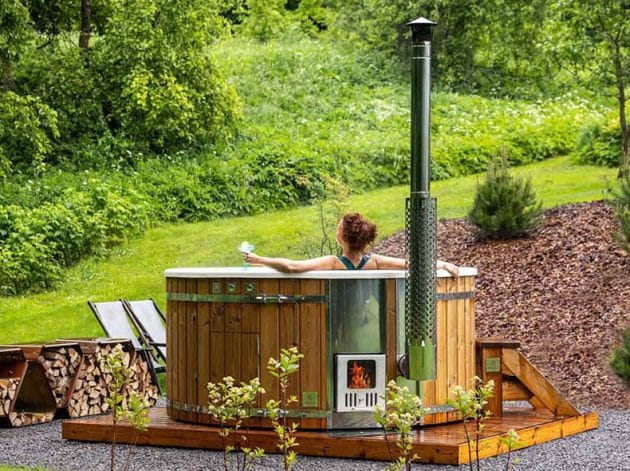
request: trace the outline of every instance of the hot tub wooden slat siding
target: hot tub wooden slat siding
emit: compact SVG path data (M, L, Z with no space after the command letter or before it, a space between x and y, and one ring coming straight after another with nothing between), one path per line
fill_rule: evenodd
M295 345L299 347L299 336L300 306L297 304L285 304L279 305L280 317L280 328L279 332L280 342L280 348L287 348ZM300 292L300 280L281 280L280 285L280 293L288 295L296 294ZM288 395L299 397L300 379L300 374L293 374L289 379ZM278 353L274 358L280 358ZM262 358L260 362L265 362ZM304 364L301 364L302 368L304 368Z
M238 381L247 381L258 376L267 393L261 396L255 406L261 409L269 398L279 398L278 380L266 371L269 357L279 358L281 349L296 346L305 356L301 363L299 373L290 378L289 394L297 397L299 402L289 406L306 415L295 419L303 429L323 429L332 425L328 421L335 407L327 396L330 386L333 360L328 357L329 319L329 284L346 272L318 273L292 277L254 269L244 272L239 269L229 271L224 269L190 272L183 270L167 278L168 339L167 343L169 363L167 371L168 411L171 418L192 423L211 424L207 410L207 382L221 382L228 374ZM475 371L474 325L474 279L477 272L470 270L458 278L438 276L436 339L436 380L423 382L423 404L434 409L424 420L428 425L457 420L456 413L437 406L445 406L450 391L456 384L469 388ZM389 381L398 377L397 363L398 345L397 307L402 272L376 277L385 281L384 290L386 376ZM271 427L269 419L255 417L248 423L252 426ZM352 276L367 278L376 273L359 273ZM291 298L281 300L279 294Z
M168 299L169 367L167 374L167 383L169 404L167 408L170 418L195 423L212 423L207 413L207 382L219 382L228 375L239 381L247 381L258 376L267 393L261 396L255 406L262 408L268 399L279 397L278 380L267 371L267 363L270 357L279 358L281 348L296 346L305 356L300 365L299 373L290 377L289 395L295 395L299 401L288 408L318 411L326 409L326 304L322 302L283 303L206 302L202 299L179 301ZM235 279L229 280L172 278L167 280L167 290L171 293L180 293L204 295L222 293L233 295L245 294L245 285L254 285L254 291L246 294L325 295L325 281L308 279ZM319 429L327 427L324 418L295 419L302 428ZM248 421L249 426L271 426L269 419L253 418ZM316 397L316 404L302 402L304 391L311 398Z
M470 386L473 378L476 372L475 347L475 299L471 299L464 302L464 314L467 324L465 330L466 335L465 340L466 344L465 348L466 370L465 377L468 381L467 385ZM464 278L465 282L465 291L472 293L475 289L475 278L471 276Z
M179 401L186 404L186 395L188 378L187 375L187 356L188 346L186 329L187 325L186 307L187 303L181 301L178 305L177 329L178 343L178 354L177 358L178 366L178 375L176 379L177 395ZM187 279L182 279L178 281L178 292L186 293L187 283ZM188 414L185 409L180 411L180 419L184 420L188 420Z
M198 358L197 373L198 380L197 385L197 396L199 405L204 409L207 407L207 384L210 380L210 304L206 302L199 302L197 309L197 346L199 354ZM201 279L197 281L197 290L199 294L206 295L210 293L210 280L206 279ZM198 422L207 424L211 423L207 414L200 413L197 417Z
M326 312L321 303L308 303L300 305L299 328L299 349L304 355L299 373L300 381L300 393L307 393L318 392L317 409L323 410L327 407L322 401L325 389L322 379L326 377L325 368L325 356ZM324 283L319 280L302 280L301 294L310 295L315 295L324 293ZM305 418L300 420L302 428L315 429L325 427L325 421L318 418ZM298 408L303 408L301 395L298 395Z
M166 347L167 351L167 358L175 358L174 350L175 346L173 342L173 324L172 319L176 310L175 307L175 303L171 300L167 300L166 305L167 327L167 339L169 340ZM166 374L166 391L169 397L172 395L172 374L173 370L172 363L168 363ZM173 279L167 278L166 281L166 292L169 293L174 291L173 283Z
M469 295L463 299L437 300L436 349L436 380L423 382L423 401L426 407L445 405L451 389L458 384L468 389L471 387L475 369L474 336L474 297ZM472 293L474 289L474 276L463 276L458 278L438 278L437 293ZM438 412L425 416L425 423L434 424L457 420L457 412Z
M279 335L280 329L278 305L268 304L261 304L259 306L260 320L260 375L261 383L266 392L260 399L260 406L264 405L269 399L277 399L279 396L279 388L277 380L268 371L265 363L271 357L278 358L280 347L280 339ZM259 291L265 293L279 293L279 280L275 279L261 279L260 284ZM263 426L269 426L270 422L266 419L261 420Z

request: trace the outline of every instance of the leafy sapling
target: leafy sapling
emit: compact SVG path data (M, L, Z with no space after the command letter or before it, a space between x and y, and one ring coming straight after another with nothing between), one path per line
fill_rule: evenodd
M339 179L324 174L321 176L322 182L319 186L318 196L314 199L314 205L316 209L316 221L313 222L319 227L320 233L319 238L315 237L310 237L305 233L299 232L301 241L300 247L295 248L305 257L310 258L338 253L339 249L336 239L335 232L340 219L350 208L348 200L350 196L351 192L350 188Z
M218 432L222 440L224 470L235 469L242 471L252 469L264 454L263 448L250 449L247 445L249 428L245 435L240 436L235 445L228 444L228 437L233 432L237 434L243 422L249 415L249 409L255 402L258 395L266 392L261 386L258 378L254 378L247 383L235 384L234 378L228 376L223 378L223 383L208 383L208 411L212 418L218 422L220 427ZM239 454L236 455L236 468L229 462L228 455L233 451L242 451L244 456L241 463Z
M411 470L412 463L418 460L419 456L412 453L413 449L411 433L413 428L429 410L423 407L421 399L414 394L410 393L407 387L400 387L393 380L388 383L385 396L385 409L379 403L375 407L373 415L374 421L383 428L384 435L391 461L393 459L388 436L388 430L394 430L397 434L396 444L399 451L399 457L387 468L392 471Z
M505 471L509 471L511 462L511 453L513 449L520 447L523 445L520 441L520 437L514 429L510 429L504 437L500 437L499 440L508 450L508 452ZM515 459L513 462L515 465L519 463L519 459Z
M131 384L134 377L134 373L131 363L131 355L123 350L122 345L118 344L109 353L100 359L102 372L111 374L111 380L108 385L109 394L107 399L107 403L111 411L113 428L110 455L110 471L114 471L116 467L116 433L119 422L125 419L131 424L135 433L133 443L136 443L140 432L146 430L149 424L148 411L148 405L140 394L131 388ZM130 449L123 467L124 471L129 468L132 455Z
M296 442L295 433L298 429L298 425L295 421L288 425L288 412L287 408L290 404L299 402L297 397L288 394L289 384L289 377L299 370L299 360L305 356L299 353L297 347L292 347L288 349L282 349L279 360L272 358L269 359L267 369L272 376L278 378L280 389L280 400L270 399L266 404L267 413L272 422L275 431L278 437L277 447L283 454L283 463L285 471L289 471L295 465L297 457L296 453L293 449L300 444Z
M484 421L490 416L490 412L484 409L488 402L488 399L493 396L494 386L494 380L489 380L485 385L479 377L475 376L473 379L473 389L467 390L458 385L451 389L452 398L447 398L447 403L458 411L461 415L468 447L470 471L473 471L472 446L472 439L468 427L468 422L472 420L475 424L475 444L476 466L477 471L480 469L479 446L480 437L484 427Z

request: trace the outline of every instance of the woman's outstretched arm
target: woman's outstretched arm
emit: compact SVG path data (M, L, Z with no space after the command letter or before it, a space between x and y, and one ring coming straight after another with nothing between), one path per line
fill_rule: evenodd
M402 258L392 257L380 255L375 255L375 260L378 269L407 269L407 260ZM454 276L459 276L459 267L451 263L437 260L437 269L445 269Z
M243 259L248 263L255 265L262 265L270 267L283 272L292 273L297 273L315 270L331 270L335 268L335 263L336 257L330 255L321 257L304 260L293 260L285 258L276 258L259 256L251 252L242 252Z

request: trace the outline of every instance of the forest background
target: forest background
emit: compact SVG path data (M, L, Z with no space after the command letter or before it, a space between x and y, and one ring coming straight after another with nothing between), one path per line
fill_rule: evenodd
M101 256L160 222L211 220L218 217L251 214L314 203L342 184L356 193L408 182L409 140L409 86L407 21L423 15L437 22L433 53L432 178L437 180L481 172L494 157L505 153L513 166L567 154L578 162L627 168L629 134L625 116L626 88L630 79L630 1L534 0L526 4L517 0L287 0L0 0L0 294L9 295L52 289L62 281L67 269L87 256Z

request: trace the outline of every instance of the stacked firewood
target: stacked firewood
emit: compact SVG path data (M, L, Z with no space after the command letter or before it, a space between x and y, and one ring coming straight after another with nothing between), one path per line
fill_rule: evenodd
M71 386L82 359L82 356L78 348L71 346L65 346L53 347L47 346L42 351L38 359L39 363L43 366L45 375L48 381L55 398L57 408L62 408L66 406L68 394L68 391Z
M106 365L106 358L112 351L116 344L111 342L98 344L92 353L86 354L78 370L75 383L67 405L68 414L71 418L108 413L109 407L107 400L109 393L109 387L113 378ZM147 363L143 356L135 352L130 344L123 344L123 362L125 366L130 366L133 373L128 388L141 394L149 406L154 406L159 396L157 386L154 382Z
M68 415L72 418L101 414L107 412L109 408L107 401L108 394L107 381L112 379L110 374L108 379L102 372L101 367L98 363L94 355L85 355L81 366L76 374L76 378L67 405L67 409Z
M158 388L154 381L149 368L149 364L143 356L137 353L132 364L132 371L134 372L134 376L130 384L130 388L142 395L143 399L150 408L155 405L159 397Z
M5 416L9 415L11 404L15 398L19 382L19 378L5 378L0 380L0 416Z
M8 420L14 427L51 421L55 413L54 408L65 410L69 417L73 418L108 413L110 408L107 400L110 394L110 384L113 379L105 361L117 344L122 344L124 365L129 368L131 374L127 389L139 393L150 407L156 404L159 395L157 385L144 352L136 352L130 341L97 341L77 340L54 344L20 346L2 350L2 361L6 366L3 371L7 377L0 379L0 417L4 421ZM45 394L42 390L37 393L37 404L29 404L29 410L15 408L14 403L19 402L18 394L23 377L12 373L16 368L24 370L27 364L32 374L42 372L48 384Z
M30 425L50 422L53 420L55 413L54 411L46 411L44 412L13 412L9 413L9 419L13 427L18 427Z

